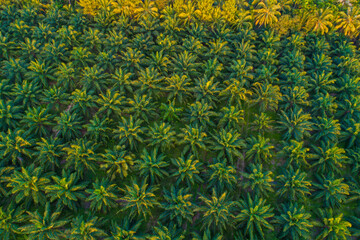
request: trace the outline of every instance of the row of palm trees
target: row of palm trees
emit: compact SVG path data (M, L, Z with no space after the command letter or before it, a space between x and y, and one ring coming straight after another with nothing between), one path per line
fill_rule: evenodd
M337 1L333 1L330 5L325 5L320 1L272 0L238 1L234 0L218 1L211 0L203 1L190 0L158 1L144 0L146 1L127 1L105 0L81 0L76 3L83 8L84 14L99 15L110 18L114 14L123 14L138 19L149 17L170 17L175 18L174 21L180 21L186 25L193 22L197 19L202 21L215 23L224 21L232 25L242 25L246 22L252 22L257 26L272 27L279 30L282 28L297 29L302 29L324 35L330 30L338 30L347 36L354 37L358 37L359 15L359 11L357 6L347 2L341 3ZM286 28L287 22L293 22Z

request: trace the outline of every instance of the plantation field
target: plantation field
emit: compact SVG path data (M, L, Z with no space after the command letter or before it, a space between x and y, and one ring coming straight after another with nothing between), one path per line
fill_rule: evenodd
M159 1L141 0L0 0L0 239L100 239L195 240L326 239L360 239L360 59L359 44L360 14L358 1L284 0L163 0Z

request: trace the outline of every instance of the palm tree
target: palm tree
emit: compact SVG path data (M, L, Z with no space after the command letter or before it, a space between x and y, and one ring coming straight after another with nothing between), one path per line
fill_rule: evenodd
M343 214L342 213L336 216L333 212L332 208L324 210L320 209L319 210L319 216L321 219L321 221L316 223L323 228L322 232L317 236L316 240L325 239L333 240L334 239L339 239L344 240L351 236L351 234L348 228L352 226L350 222L344 220L343 218Z
M71 146L69 147L64 147L63 149L66 153L66 162L65 167L67 168L72 167L79 175L82 179L84 173L86 170L90 170L94 172L96 168L96 163L95 163L98 159L98 155L94 152L96 148L96 145L92 142L85 139L78 139L69 145Z
M274 181L272 177L273 173L270 171L264 171L263 168L262 164L251 164L249 168L249 173L243 172L242 175L245 179L244 188L250 187L252 191L254 191L256 195L260 196L264 196L266 197L274 191L271 183L275 182Z
M195 79L195 85L192 90L196 98L196 101L199 102L203 99L205 103L207 103L213 107L218 100L219 93L220 95L221 88L218 86L220 83L216 81L214 77L210 77L210 78L204 75L204 77L198 78Z
M175 73L180 75L183 74L188 76L189 77L196 77L198 64L196 62L197 56L185 50L174 57L173 66Z
M48 113L49 109L48 107L40 107L34 108L36 107L32 108L28 108L26 112L26 114L21 122L25 127L27 129L26 134L33 135L36 137L44 137L49 135L49 127L52 125L53 115Z
M29 67L28 65L28 69L29 71L24 75L32 82L36 84L40 84L44 87L47 88L49 84L49 80L50 81L56 80L54 75L55 69L54 69L49 66L45 62L39 61L36 59L35 61L31 61Z
M142 221L140 221L133 223L130 221L128 217L124 217L122 220L120 226L118 222L114 221L111 222L111 232L110 237L104 239L109 240L133 239L137 239L141 238L137 235L137 233L141 225Z
M336 86L335 88L334 84L336 80L332 78L332 74L331 72L325 73L325 71L323 71L319 73L315 72L311 77L308 82L309 86L308 91L310 91L316 94L317 95L321 93L324 94L335 92L337 91Z
M302 108L296 108L296 106L293 110L292 108L290 113L286 113L283 111L281 111L282 115L280 120L279 123L280 124L279 129L282 130L286 131L283 137L285 140L294 139L297 141L299 141L306 137L310 135L309 133L312 129L312 123L308 120L312 119L310 114L304 114Z
M33 145L33 140L26 138L28 137L24 134L24 130L11 131L8 129L7 133L3 132L0 132L0 154L2 162L7 164L10 159L14 165L18 160L21 167L24 163L27 158L31 158L32 151L31 148Z
M73 91L77 85L78 81L75 81L76 77L76 70L73 64L73 62L72 62L65 63L60 63L57 68L57 70L55 73L58 88L60 86L61 86L65 88L66 90Z
M148 146L153 146L161 149L162 151L169 150L175 146L176 138L176 133L173 129L173 128L170 124L163 122L159 125L155 122L153 127L149 126L149 129L148 134L149 138L148 142L149 142Z
M57 209L52 214L50 208L50 204L51 203L47 202L45 208L44 213L40 214L37 209L35 212L27 212L29 220L28 219L29 224L27 224L19 228L19 231L24 234L27 234L27 237L31 239L58 239L64 235L62 228L69 222L67 219L60 220L59 218L61 214L61 209Z
M70 107L71 105L71 110L72 112L84 117L89 117L91 113L91 109L97 107L96 102L97 98L98 97L94 96L93 97L94 91L88 91L84 89L83 90L77 89L76 90L72 92L70 98L69 96L69 100L71 100Z
M67 104L68 104L69 96L69 94L65 93L63 89L60 87L52 86L51 88L44 90L43 96L40 96L41 101L46 104L48 104L50 109L55 109L53 110L59 111L61 106Z
M103 93L103 89L104 89L108 82L107 77L108 79L108 75L104 72L104 70L97 65L96 64L91 67L86 67L83 69L82 76L80 79L80 85L84 88L82 89L95 91L97 93Z
M160 110L162 110L162 114L161 115L163 116L162 119L165 120L172 122L176 119L176 120L180 121L178 114L179 113L183 111L183 108L179 107L175 107L175 102L174 99L171 103L171 101L168 101L168 104L162 103L161 102Z
M110 125L112 120L104 116L100 118L96 115L91 119L90 119L88 124L84 125L86 129L86 136L90 136L88 137L96 142L106 142L108 139L110 135L111 131Z
M143 121L139 119L134 120L133 116L131 114L129 119L125 119L124 117L121 117L122 121L119 125L118 128L113 130L113 132L115 135L115 137L119 138L120 141L119 144L125 144L131 148L129 149L137 149L137 143L139 142L143 142L143 138L141 136L144 132L145 128L140 126L141 125Z
M106 154L100 154L101 158L102 156L100 167L107 170L106 171L107 175L111 176L111 180L113 180L119 176L122 178L126 178L128 175L129 170L130 172L130 167L134 165L134 161L135 155L130 152L127 151L125 146L120 145L116 145L111 149L107 149L105 150Z
M308 100L309 99L309 95L305 87L301 86L296 86L292 87L286 87L283 94L284 108L285 110L290 109L296 107L298 107L299 108L308 106L310 104Z
M271 140L260 135L258 135L258 137L251 136L251 137L247 139L247 147L246 158L252 160L256 163L265 162L269 162L272 157L272 151L275 147L269 144L270 141Z
M235 168L231 166L227 166L226 163L222 162L221 160L215 159L213 163L208 166L209 167L208 172L209 177L208 182L208 188L214 188L219 192L223 192L225 187L228 190L232 190L234 186L237 182L236 177L236 172Z
M330 171L331 172L335 172L340 173L342 168L343 166L344 168L344 163L347 163L347 156L345 155L345 151L344 149L329 141L330 142L322 142L320 143L320 147L316 147L316 146L313 147L315 152L313 155L313 159L315 159L315 161L312 166L316 168L318 172L325 174L326 173Z
M12 175L6 178L6 181L8 181L7 187L11 188L11 193L15 198L15 202L18 203L24 200L26 205L30 204L32 200L36 204L44 205L46 202L45 190L46 186L50 181L48 178L48 174L43 174L42 169L39 167L35 168L35 164L31 164L31 165L25 168L21 167L21 172L15 170Z
M19 120L24 116L21 112L21 106L15 104L14 101L5 101L1 99L0 102L0 130L2 131L6 131L10 129L14 129L18 126L19 122Z
M263 112L267 110L273 111L271 110L277 110L279 101L282 100L282 94L281 94L279 86L266 83L263 84L259 82L257 82L253 84L254 94L253 104L259 104L259 112Z
M116 184L110 183L112 182L108 179L104 178L102 180L96 179L94 183L92 184L94 188L86 189L85 192L90 195L86 198L91 202L90 207L91 210L106 212L110 209L116 207L117 205L116 201L118 200L117 192L118 188Z
M85 182L79 182L78 176L76 173L72 173L63 169L60 177L58 176L52 176L53 183L45 187L45 191L51 203L55 201L58 208L62 206L66 206L75 212L77 209L79 200L82 200L86 198L83 192L88 184Z
M269 0L265 1L262 1L258 3L256 9L254 10L255 18L255 24L260 26L264 25L266 28L266 26L270 26L277 22L278 22L278 16L281 16L280 9L280 5L276 3L278 2L275 0Z
M286 239L296 240L305 239L311 239L311 233L310 231L313 225L308 219L312 216L305 210L304 206L298 207L297 203L291 203L288 205L282 204L281 212L280 216L276 216L275 222L280 225L282 230L279 238Z
M295 172L294 169L291 165L289 169L284 171L284 174L277 176L278 182L279 187L277 191L277 195L281 197L287 198L291 200L304 199L308 194L309 196L310 192L311 182L306 180L307 176L306 172L302 172L298 168Z
M182 132L178 136L181 140L180 139L179 145L185 144L184 151L185 152L191 150L191 152L197 156L198 154L198 149L203 149L203 150L207 149L207 148L205 144L207 140L207 134L203 131L203 127L201 125L200 128L197 124L193 125L192 124L188 125L185 125L185 128L181 128Z
M26 69L26 64L24 60L17 58L15 59L11 57L10 56L9 60L3 61L3 69L2 67L4 77L12 81L17 81L15 82L20 83L23 81L24 77L24 72L26 72L25 67Z
M359 17L360 19L359 10L357 7L353 7L347 11L347 13L340 11L339 13L339 17L336 21L336 25L335 28L336 30L340 29L344 34L346 36L351 36L355 37L360 33L356 30L359 26Z
M256 114L253 116L256 118L252 121L251 126L252 124L252 129L256 131L262 136L264 136L265 132L271 129L272 129L272 125L274 121L265 113L262 112L260 115Z
M20 104L27 108L31 106L33 106L40 105L39 100L40 91L40 86L34 82L28 82L27 80L23 80L22 84L16 84L14 93L16 97L14 101L15 104Z
M222 108L220 114L219 112L218 118L220 119L219 122L218 126L222 128L234 128L238 130L240 130L240 124L243 123L244 119L244 110L238 110L240 109L236 106L227 106Z
M142 62L144 55L140 50L131 48L132 47L127 47L126 50L121 52L123 63L123 64L121 67L125 69L129 69L129 72L133 73L135 69L136 70L141 69L140 64Z
M66 140L68 140L80 137L81 132L79 131L82 127L81 123L82 125L81 118L75 113L70 113L70 111L66 111L61 113L60 112L60 116L55 117L55 122L56 120L57 124L54 129L57 130L55 138L58 134Z
M191 95L191 91L190 87L191 85L190 80L187 75L179 75L175 74L170 77L166 79L166 90L169 94L168 95L168 100L176 100L180 103L186 102L187 98Z
M320 8L310 14L307 19L306 28L318 34L322 34L322 35L328 32L331 27L333 26L332 21L334 17L330 9L324 9Z
M211 118L216 115L214 111L212 111L213 107L209 105L202 100L201 102L196 102L190 105L186 114L185 115L185 121L191 123L189 124L194 124L199 125L204 127L211 126L215 126L215 125Z
M102 222L97 216L89 217L88 216L85 220L83 215L78 215L78 216L74 218L70 221L71 227L65 231L65 236L70 239L73 240L95 240L104 237L108 236L107 235L104 230L103 230L98 227Z
M122 111L121 107L123 104L122 100L126 97L122 96L113 88L114 89L107 89L106 93L104 94L100 94L99 97L96 102L100 107L98 110L97 114L101 116L104 111L106 115L108 117L115 115L113 114L120 116Z
M126 110L126 112L130 113L132 115L136 118L141 118L147 122L148 124L151 119L156 117L158 116L156 111L157 109L155 105L152 97L146 95L142 95L138 93L137 93L131 98L129 98L127 102L128 106Z
M326 142L337 142L338 137L340 134L340 130L341 130L339 121L336 119L330 118L318 117L316 122L314 126L314 130L317 131L315 135L314 133L314 138L316 142L320 140Z
M322 199L325 207L338 208L342 205L341 204L345 202L346 198L349 194L349 185L343 183L344 178L336 178L332 175L334 174L329 174L326 176L316 174L315 176L318 182L314 182L313 184L316 189L314 196L315 199Z
M235 203L227 199L227 193L225 192L218 196L214 188L213 189L211 199L204 196L199 197L203 204L196 208L195 211L203 212L203 220L202 218L203 223L201 229L207 228L211 228L215 230L220 230L220 233L228 228L233 226L232 222L235 216L232 214Z
M131 186L125 185L126 189L121 189L125 195L121 199L124 203L124 210L129 210L129 216L132 218L136 216L141 217L145 219L151 214L151 209L159 205L157 201L156 196L154 193L158 188L153 186L149 186L146 182L146 178L145 181L140 185L137 184L136 181L133 181Z
M343 126L341 127L345 130L342 131L341 141L347 141L347 148L350 148L354 146L360 146L360 124L357 122L352 118L351 119L347 119L343 121Z
M176 222L177 227L181 227L183 223L187 222L191 222L194 215L194 207L198 207L190 201L193 195L189 193L189 189L185 189L183 188L177 189L172 185L170 191L164 190L164 198L165 202L161 204L164 211L160 216L160 219L164 219L172 222Z
M32 157L36 157L36 162L37 162L45 169L51 168L53 171L55 168L55 166L59 167L59 162L60 158L63 154L62 150L64 146L61 144L58 138L48 137L50 138L41 138L41 141L37 141L36 144L35 151Z
M19 225L26 220L25 216L24 215L25 210L24 210L20 207L15 207L13 203L8 206L6 210L3 210L1 206L0 209L0 237L5 240L14 239L16 239L19 235L19 230L20 226Z
M236 221L240 222L239 226L243 228L246 226L245 230L245 234L249 237L248 239L252 240L262 238L260 239L265 239L264 237L266 232L263 231L267 229L274 231L274 227L270 224L268 219L274 216L272 212L273 210L270 205L266 205L266 200L260 198L256 195L253 200L248 193L246 201L242 199L237 203L240 209L240 213L236 217Z
M166 168L169 164L165 161L163 160L167 157L166 156L160 153L158 156L158 149L154 148L152 152L148 153L148 152L145 147L143 151L143 152L140 158L134 162L137 164L138 169L140 172L140 176L144 176L143 175L147 178L149 177L151 183L160 182L158 181L165 177L163 176L168 176L168 175L167 171L163 168Z
M161 92L162 88L163 90L162 83L164 78L160 75L160 73L152 67L150 68L141 69L139 73L139 77L133 83L134 86L138 87L137 93L141 95L147 95L151 97L155 96L158 97Z
M309 166L309 163L306 161L313 156L309 153L310 149L304 147L304 142L302 141L299 142L295 140L291 140L289 141L284 141L284 146L281 152L280 153L281 156L287 159L286 163L288 167L288 165L292 165L292 164L297 167L304 166Z
M163 50L153 52L151 53L149 58L147 59L149 64L150 69L152 67L159 72L163 74L166 74L168 71L168 66L169 66L171 62L169 58L169 55L162 49Z
M171 159L171 161L176 168L171 176L171 177L175 177L177 178L176 183L176 185L180 185L181 182L186 181L187 187L191 187L192 186L196 183L202 183L203 181L199 175L201 171L201 168L202 164L197 160L193 154L189 154L187 157L183 152L182 155L179 157L175 159Z
M241 148L245 147L244 141L240 137L240 135L236 130L232 129L223 129L217 134L219 135L212 135L212 136L214 140L212 143L212 150L216 151L218 154L218 158L220 159L224 157L225 157L232 162L233 162L234 157L242 158L243 155L240 151Z

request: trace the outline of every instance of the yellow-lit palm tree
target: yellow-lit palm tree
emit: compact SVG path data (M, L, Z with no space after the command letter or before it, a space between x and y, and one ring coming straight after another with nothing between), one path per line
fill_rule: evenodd
M322 35L328 32L329 28L333 27L332 21L333 21L334 16L331 11L330 9L317 9L319 10L315 11L309 15L308 14L307 20L306 27L310 30L318 34L322 34Z
M277 0L268 0L264 1L260 1L257 5L256 9L254 10L255 16L255 24L261 26L270 26L277 22L278 22L278 18L281 14L279 10L280 10L280 6L277 2Z
M354 7L346 13L344 12L340 12L339 14L339 18L337 19L335 29L338 30L338 29L342 31L346 36L351 36L355 37L360 34L358 30L357 30L360 25L360 13L358 8Z

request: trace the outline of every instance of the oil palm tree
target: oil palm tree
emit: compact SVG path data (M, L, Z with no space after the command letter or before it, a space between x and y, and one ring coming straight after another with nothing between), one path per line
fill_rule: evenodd
M172 177L176 177L176 185L180 185L180 183L185 181L187 185L187 187L191 187L197 183L202 183L203 181L200 175L202 167L202 163L200 163L198 159L197 161L193 154L185 155L183 152L180 157L171 159L172 164L173 164L176 169L174 169L174 173L170 176Z
M137 93L131 98L129 98L127 102L128 106L126 110L126 112L130 113L132 115L136 118L140 118L147 122L148 123L153 119L157 117L158 115L156 111L156 106L154 103L154 98L151 97L147 95L142 95L138 93Z
M103 222L99 217L95 216L91 217L87 217L84 219L85 216L81 215L78 215L69 221L71 226L68 230L67 228L65 232L66 237L72 240L80 239L83 240L94 240L98 239L102 237L106 237L107 235L104 230L103 230L98 226L103 224Z
M176 138L176 133L173 128L170 124L164 122L158 125L155 121L153 128L150 125L148 133L149 138L148 142L150 143L147 145L160 148L162 151L166 150L170 150L171 148L175 146Z
M309 137L309 131L313 130L312 129L312 124L309 120L311 119L311 115L303 113L303 109L301 108L295 108L290 111L291 112L286 113L283 111L281 111L282 114L279 123L281 125L277 128L286 132L282 135L285 140L294 139L298 141L302 140L305 137Z
M51 214L50 204L51 203L47 202L45 208L43 215L37 210L33 212L28 211L28 224L20 227L19 229L22 234L27 234L28 239L54 239L62 237L64 233L62 229L69 221L66 219L61 219L60 217L61 213L61 209L57 209Z
M96 162L98 159L98 155L95 153L96 145L92 142L85 139L78 139L69 145L71 146L64 147L63 150L66 154L65 156L66 162L65 167L74 169L78 173L81 178L83 178L84 174L87 170L95 171L96 167Z
M138 169L140 172L140 176L144 176L143 175L147 178L149 178L151 183L159 182L160 179L164 178L164 176L168 176L168 175L167 171L163 169L169 165L166 161L163 160L167 157L165 155L161 153L158 156L158 149L154 148L152 152L148 153L148 152L145 147L143 151L143 152L140 158L134 162L137 164Z
M139 142L143 142L143 139L141 135L144 133L145 128L141 126L141 125L143 121L139 119L134 119L132 115L131 114L129 119L125 119L124 117L121 117L122 120L117 128L113 130L115 137L119 138L120 141L119 144L125 144L131 148L129 149L137 149L137 143Z
M240 213L236 217L236 221L239 222L239 226L245 229L245 236L248 236L248 239L252 240L257 239L265 239L266 230L274 230L274 227L270 224L269 219L274 216L273 212L273 208L271 208L271 205L266 205L266 200L258 197L257 195L252 199L249 193L246 200L242 199L236 204L240 209Z
M79 178L77 174L63 169L61 175L62 176L51 176L53 182L45 187L45 191L51 203L52 202L56 201L57 209L63 206L67 206L70 209L74 211L78 210L79 205L79 201L85 199L86 197L84 193L85 188L88 184L85 182L79 182Z
M125 98L124 96L120 96L122 95L114 89L107 89L105 94L100 94L99 97L96 102L100 107L98 110L97 114L101 116L104 112L107 117L109 117L115 115L120 116L122 112L122 109L123 101Z
M90 209L93 211L103 212L106 213L111 209L117 206L117 202L118 198L117 194L118 192L118 188L116 184L112 183L109 179L103 178L102 180L96 179L92 187L85 190L85 192L90 195L86 199L90 201Z
M105 150L106 154L100 154L101 158L102 157L101 161L100 168L105 169L108 176L110 176L112 180L116 179L118 175L122 178L126 178L131 170L130 168L134 165L134 161L135 155L128 151L127 151L125 146L120 145L116 145L111 149L107 149Z
M193 195L189 193L189 189L185 189L183 188L177 189L172 185L170 191L164 190L164 198L165 202L161 205L164 210L162 214L160 215L160 219L168 220L175 223L178 227L182 226L184 222L191 222L194 215L194 210L197 206L191 202Z
M255 24L260 26L264 25L266 28L266 26L270 26L277 22L278 22L278 17L281 16L280 10L280 6L277 2L276 0L269 0L265 1L260 1L257 5L255 10L254 8L255 20Z
M273 111L271 110L277 110L279 101L282 100L282 94L281 94L279 86L266 83L263 84L259 82L257 82L253 84L253 88L254 94L253 104L259 104L259 112L263 112L267 110Z
M184 151L185 152L190 151L197 156L200 149L206 150L207 148L206 144L207 142L207 136L208 136L204 131L202 126L199 127L197 124L192 124L188 125L184 125L186 127L181 129L182 132L177 136L180 138L179 145L185 144Z
M313 187L314 186L316 190L314 194L314 199L322 199L324 207L338 208L340 207L342 203L344 203L346 199L349 194L350 188L348 187L350 186L345 183L343 183L344 179L345 178L336 178L331 174L327 174L326 176L317 174L315 175L317 182L313 182Z
M291 165L299 167L304 166L302 167L309 166L308 160L313 156L309 153L310 149L311 148L308 148L304 147L304 142L302 141L299 142L295 140L291 140L289 141L283 141L284 145L282 150L280 153L281 156L287 159L286 164L286 166Z
M52 119L53 121L53 115L49 113L49 109L46 107L39 107L35 108L28 108L26 112L26 114L21 122L26 129L27 129L26 134L37 137L43 137L48 136L50 132L50 128L53 124Z
M121 189L125 195L119 200L122 200L124 205L123 210L129 211L129 216L132 218L137 217L141 217L145 219L151 214L151 209L159 205L156 196L154 192L159 189L157 187L151 186L145 183L147 179L139 186L136 181L132 181L132 185L126 185L125 188L127 189Z
M2 207L0 207L0 237L5 240L14 239L19 236L19 232L20 224L26 220L26 218L24 214L25 210L20 207L17 207L13 205L15 204L10 204L4 211Z
M36 158L36 162L40 164L44 169L48 169L50 168L53 170L57 167L59 166L59 161L61 157L64 153L63 154L62 148L65 146L61 144L61 143L58 138L50 137L48 138L41 138L39 142L38 140L36 143L35 150L32 157Z
M0 132L0 155L2 158L2 163L9 164L7 162L11 160L14 165L18 162L20 163L20 166L24 166L24 164L27 159L31 159L32 152L31 148L33 145L33 140L27 137L23 130L20 129L16 131L12 131L8 130L7 132Z
M226 162L222 162L221 160L215 159L212 164L209 165L208 174L209 175L208 182L208 188L213 188L217 190L218 192L222 192L226 189L228 190L232 190L236 184L237 183L236 176L236 171L234 167L226 165Z
M269 145L270 139L264 137L258 134L257 138L253 136L247 139L247 145L246 158L250 160L252 160L256 163L267 162L269 162L272 157L272 151L275 147L270 144Z
M295 171L293 167L291 165L288 170L285 170L283 174L278 176L277 175L278 183L278 188L277 192L276 192L278 196L287 198L291 200L295 200L299 199L303 200L307 195L310 195L310 192L311 182L306 179L307 178L307 174L299 169Z
M0 100L0 130L5 131L12 129L14 129L18 126L19 122L19 120L24 116L21 112L21 106L18 105L13 102L15 101L8 101Z
M114 221L111 222L111 232L110 237L104 239L109 240L133 239L137 239L141 237L136 233L140 232L139 229L141 225L142 221L138 221L136 222L130 221L128 217L124 217L121 222L120 225L118 222Z
M312 165L312 167L316 168L319 173L323 173L324 174L328 172L333 172L340 173L342 169L347 162L347 157L345 154L345 150L330 141L328 142L321 142L319 147L313 146L314 151L313 158L315 161Z
M359 17L360 19L359 10L357 7L353 7L346 12L346 13L342 11L339 12L339 17L336 21L336 24L335 29L343 32L345 36L351 36L356 37L359 33L357 29L359 25Z
M349 229L352 226L350 222L346 221L343 217L343 214L335 215L334 211L330 208L331 209L320 209L318 210L319 214L318 214L321 220L317 223L322 229L322 231L317 235L316 240L325 239L333 240L338 239L344 240L351 236Z
M203 204L194 210L200 212L201 212L203 216L203 221L201 229L207 228L207 229L211 228L217 230L221 232L233 226L233 221L235 217L233 213L235 202L228 200L228 195L225 191L219 196L216 192L214 187L210 199L205 196L201 196L199 197Z
M273 173L270 171L264 171L263 169L263 165L261 164L251 164L249 168L249 172L243 172L242 175L243 176L245 180L243 184L244 188L248 188L248 187L253 191L254 191L256 195L260 196L264 196L266 197L273 192L274 192L272 185L274 181L272 177Z
M279 216L276 216L275 223L279 224L282 230L279 236L280 238L285 239L297 240L304 239L311 239L311 234L310 230L312 229L313 225L310 220L311 216L305 209L304 206L300 206L296 203L291 203L287 205L282 204L281 212Z
M34 163L25 168L23 166L20 171L15 170L12 175L6 178L8 183L7 185L10 189L11 193L15 199L15 202L18 203L24 201L26 205L31 204L33 201L36 205L40 204L45 206L46 201L45 188L50 182L48 174L44 174L41 167L35 167Z
M59 135L66 140L70 140L75 138L80 137L81 133L80 131L82 127L82 125L81 118L75 113L70 113L70 111L66 111L59 114L61 115L54 118L57 123L54 128L56 131L56 136Z
M306 28L318 34L322 34L322 35L328 32L329 28L333 28L332 20L334 16L329 8L326 9L320 8L314 11L308 16L306 24Z
M217 157L220 159L225 157L226 158L231 162L233 163L235 157L242 158L243 156L239 149L245 148L245 144L239 133L234 129L223 129L216 135L212 135L213 139L212 143L212 147L211 149L215 151L218 155Z

